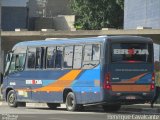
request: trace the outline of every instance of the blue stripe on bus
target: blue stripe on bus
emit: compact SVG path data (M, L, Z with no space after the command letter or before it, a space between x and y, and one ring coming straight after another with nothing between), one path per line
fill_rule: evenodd
M46 86L55 82L57 80L42 80L42 85L45 86Z
M137 81L135 82L138 84L142 84L145 83L143 84L150 83L151 83L152 79L152 74L150 73L148 74L147 74L141 78Z
M72 89L76 92L86 93L89 92L96 92L94 93L99 92L100 92L100 87L89 87L85 86L87 87L72 87Z
M74 91L79 92L83 92L81 91L88 92L98 92L100 91L100 87L101 86L96 86L95 83L96 80L97 82L98 80L99 84L100 85L100 66L97 66L96 68L89 70L85 70L78 76L80 77L77 77L75 81L72 83L71 87L72 87Z

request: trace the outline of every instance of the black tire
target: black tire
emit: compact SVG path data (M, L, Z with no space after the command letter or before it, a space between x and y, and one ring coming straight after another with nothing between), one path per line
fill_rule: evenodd
M78 107L78 109L76 110L81 111L85 111L85 107L83 105L79 104Z
M83 105L81 105L77 104L76 98L73 92L69 92L67 95L66 100L66 107L68 111L79 111L84 109Z
M24 102L18 102L17 105L18 103L18 107L26 107L26 103Z
M51 109L55 109L61 105L58 103L47 103L47 106Z
M17 99L16 96L16 92L14 90L10 90L7 95L7 100L8 106L13 107L17 107L18 105Z
M103 105L102 107L105 112L114 112L118 111L121 107L121 105L120 104L116 104L114 105Z

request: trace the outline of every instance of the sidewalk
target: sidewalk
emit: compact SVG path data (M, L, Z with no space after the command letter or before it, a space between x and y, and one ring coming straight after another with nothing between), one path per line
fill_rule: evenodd
M150 108L150 104L146 103L148 104L138 104L128 105L124 105L124 106L136 108L136 107L138 108L142 107L145 108ZM160 108L160 104L154 104L154 108Z
M121 110L120 108L120 112L133 112L131 111L136 112L141 112L150 113L157 114L155 113L160 113L160 104L154 104L154 108L152 108L151 109L150 104L135 104L133 105L122 105ZM47 104L45 103L27 103L26 106L29 107L44 108L48 108ZM102 108L99 106L90 106L86 108L90 110L96 110L94 109L102 111ZM6 105L7 107L7 103L5 102L0 101L0 106L2 105ZM64 108L62 109L66 108L65 104L60 104L62 105L58 108Z
M160 113L160 104L154 104L154 107L152 108L151 109L150 104L135 104L133 105L123 105L122 108L123 111L136 111L143 112L141 111L148 113Z
M155 114L160 113L160 104L154 104L154 108L152 108L151 109L150 104L136 104L132 105L122 105L121 110L120 108L120 112L142 112L148 114L148 113ZM41 107L39 108L44 107L42 108L46 107L48 108L48 106L44 103L27 103L27 107ZM95 111L95 110L99 111L103 111L102 107L100 106L89 106L88 105L87 110ZM64 109L66 108L65 104L60 104L62 105L58 108L62 108Z
M149 108L153 109L150 107L150 104L134 104L132 105L122 105L123 110L124 109L128 108L141 109L147 109L145 108L151 109ZM29 107L47 107L46 103L27 103L26 105ZM154 104L154 108L160 109L160 104ZM1 98L0 101L1 103L6 104L6 102L5 101L1 101ZM61 104L61 107L65 107L65 104ZM94 106L93 105L93 107L94 107Z

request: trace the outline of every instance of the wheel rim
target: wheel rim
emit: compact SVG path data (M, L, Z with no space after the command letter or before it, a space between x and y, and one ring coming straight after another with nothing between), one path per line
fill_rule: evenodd
M8 101L10 105L13 105L15 101L15 97L13 92L9 97Z
M70 94L70 96L68 96L67 105L69 109L72 109L75 103L73 98Z

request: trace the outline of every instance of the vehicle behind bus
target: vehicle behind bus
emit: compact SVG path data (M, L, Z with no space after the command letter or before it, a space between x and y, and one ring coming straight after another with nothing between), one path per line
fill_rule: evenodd
M47 103L48 107L55 109L62 103L66 103L67 111L83 110L84 106L100 104L105 111L112 110L114 111L120 109L121 105L150 102L154 95L154 82L153 51L153 44L151 39L143 37L131 36L101 36L101 37L74 39L57 40L25 42L19 43L13 47L12 52L8 53L6 60L6 67L2 90L4 99L8 102L8 105L12 107L25 106L26 102L40 102Z

